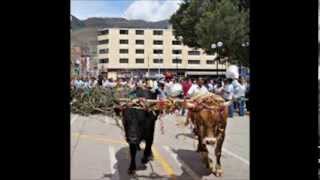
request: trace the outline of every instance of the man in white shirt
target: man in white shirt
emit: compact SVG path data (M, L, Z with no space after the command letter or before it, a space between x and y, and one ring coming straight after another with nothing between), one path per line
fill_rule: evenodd
M111 80L113 79L108 79L110 80L106 80L103 85L103 87L105 87L114 88L116 85L116 83Z
M225 100L229 101L233 99L234 97L234 88L232 84L232 80L229 79L225 81L225 85L223 91L223 96Z
M90 81L89 79L89 88L91 88L96 87L98 83L97 81L94 77L91 77Z
M166 94L170 94L171 88L171 87L173 84L173 82L172 81L167 79L165 82L164 86L164 90Z
M198 79L190 88L187 93L187 97L195 97L195 96L207 94L209 92L207 88L206 88L204 84L204 80L202 78L198 78ZM191 110L189 112L188 110L187 118L185 124L185 125L189 124L190 120L192 119L192 115L194 112L195 111ZM194 133L197 134L197 127L194 127L193 130Z
M246 87L244 83L243 79L240 79L240 83L239 81L235 79L236 80L233 80L232 84L234 88L234 97L237 99L241 97L244 97L245 95Z
M187 95L188 93L189 98L190 97L201 95L208 93L208 89L204 86L204 80L201 78L199 78L196 83L197 84L193 84L190 89L189 88Z
M242 116L244 115L245 98L246 86L243 79L241 78L239 81L235 79L232 83L234 87L235 91L234 97L235 97L237 104L237 108L239 108L239 115Z
M181 84L175 79L173 79L172 83L171 83L167 92L167 95L171 97L180 97L182 95L183 91Z
M213 84L213 80L211 80L207 82L207 87L209 92L213 92L214 87Z
M77 89L78 88L83 88L84 84L83 78L81 77L82 78L78 78L75 83Z
M223 92L224 84L222 80L217 81L219 80L217 80L215 85L214 86L214 90L213 90L215 94L222 96L223 96Z

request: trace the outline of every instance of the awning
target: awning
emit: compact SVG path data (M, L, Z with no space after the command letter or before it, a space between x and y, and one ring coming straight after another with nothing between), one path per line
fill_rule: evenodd
M184 74L189 75L217 75L217 72L213 71L188 71ZM223 71L219 71L218 74L221 75L226 73Z

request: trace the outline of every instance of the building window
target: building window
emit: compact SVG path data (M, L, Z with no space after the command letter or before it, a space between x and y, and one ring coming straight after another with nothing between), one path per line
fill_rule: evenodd
M121 44L128 44L128 40L123 40L123 39L118 42Z
M172 50L172 54L181 54L183 52L180 50Z
M99 63L104 64L105 63L109 63L109 59L107 58L103 58L105 59L99 59Z
M163 31L161 30L154 30L153 33L153 35L163 35Z
M136 35L144 35L144 30L136 30Z
M188 55L200 55L200 51L188 51Z
M174 64L182 64L182 59L173 59L172 62Z
M155 45L163 45L163 41L161 40L154 40L153 43Z
M108 49L100 49L99 52L99 54L107 54L109 52Z
M121 58L119 62L122 63L128 63L128 59L126 58Z
M188 64L200 64L200 60L188 60Z
M214 60L207 60L207 64L214 64Z
M107 39L103 40L98 41L99 46L100 45L104 44L108 44L109 42L109 40Z
M109 30L102 30L98 32L98 35L105 35L109 34Z
M144 44L144 40L136 40L136 44L142 44L143 45Z
M120 30L120 34L128 34L128 30Z
M144 49L136 49L136 54L144 54Z
M144 59L143 59L139 58L141 59L136 59L136 63L139 64L143 64L144 63Z
M163 63L163 59L153 59L153 61L154 63L159 64Z
M182 44L181 41L173 40L172 43L172 45L181 45Z
M120 49L119 53L120 51L120 54L128 54L128 49Z
M159 49L154 49L153 52L155 54L163 54L163 50Z

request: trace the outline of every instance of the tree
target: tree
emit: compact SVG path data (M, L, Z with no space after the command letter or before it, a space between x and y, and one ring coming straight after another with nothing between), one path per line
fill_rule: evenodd
M242 43L249 41L249 17L248 0L184 0L177 12L171 17L170 22L173 27L175 37L182 37L182 42L191 47L204 49L207 53L211 54L215 52L211 48L211 44L220 41L224 43L223 49L221 55L229 58L232 63L239 63L244 65L248 65L248 49L241 46Z
M186 44L191 47L200 47L198 43L197 42L197 38L195 32L194 25L199 21L199 17L197 14L197 9L192 7L198 6L197 5L198 1L196 1L184 0L184 1L180 6L180 7L175 14L171 16L170 22L173 26L175 38L180 39L180 37L183 37L182 41L184 45L185 44ZM192 5L190 4L193 3Z

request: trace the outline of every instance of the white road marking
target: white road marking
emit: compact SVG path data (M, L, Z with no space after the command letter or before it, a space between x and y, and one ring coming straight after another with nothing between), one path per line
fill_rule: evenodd
M248 165L249 165L249 161L242 157L232 152L227 149L223 148L222 150L225 152L238 159L244 163Z
M166 146L162 147L166 150L175 161L178 165L179 167L185 169L185 171L193 178L191 179L197 180L201 180L201 179L189 166L180 159L178 160L177 154L173 153L171 149L169 148L171 147Z
M71 126L73 124L76 119L78 119L79 116L78 115L74 115L74 116L71 120Z
M110 179L114 180L118 180L120 179L119 176L118 166L116 166L117 161L116 161L115 157L115 153L114 149L110 144L109 147L109 151L110 167L110 171L112 175L112 178Z

